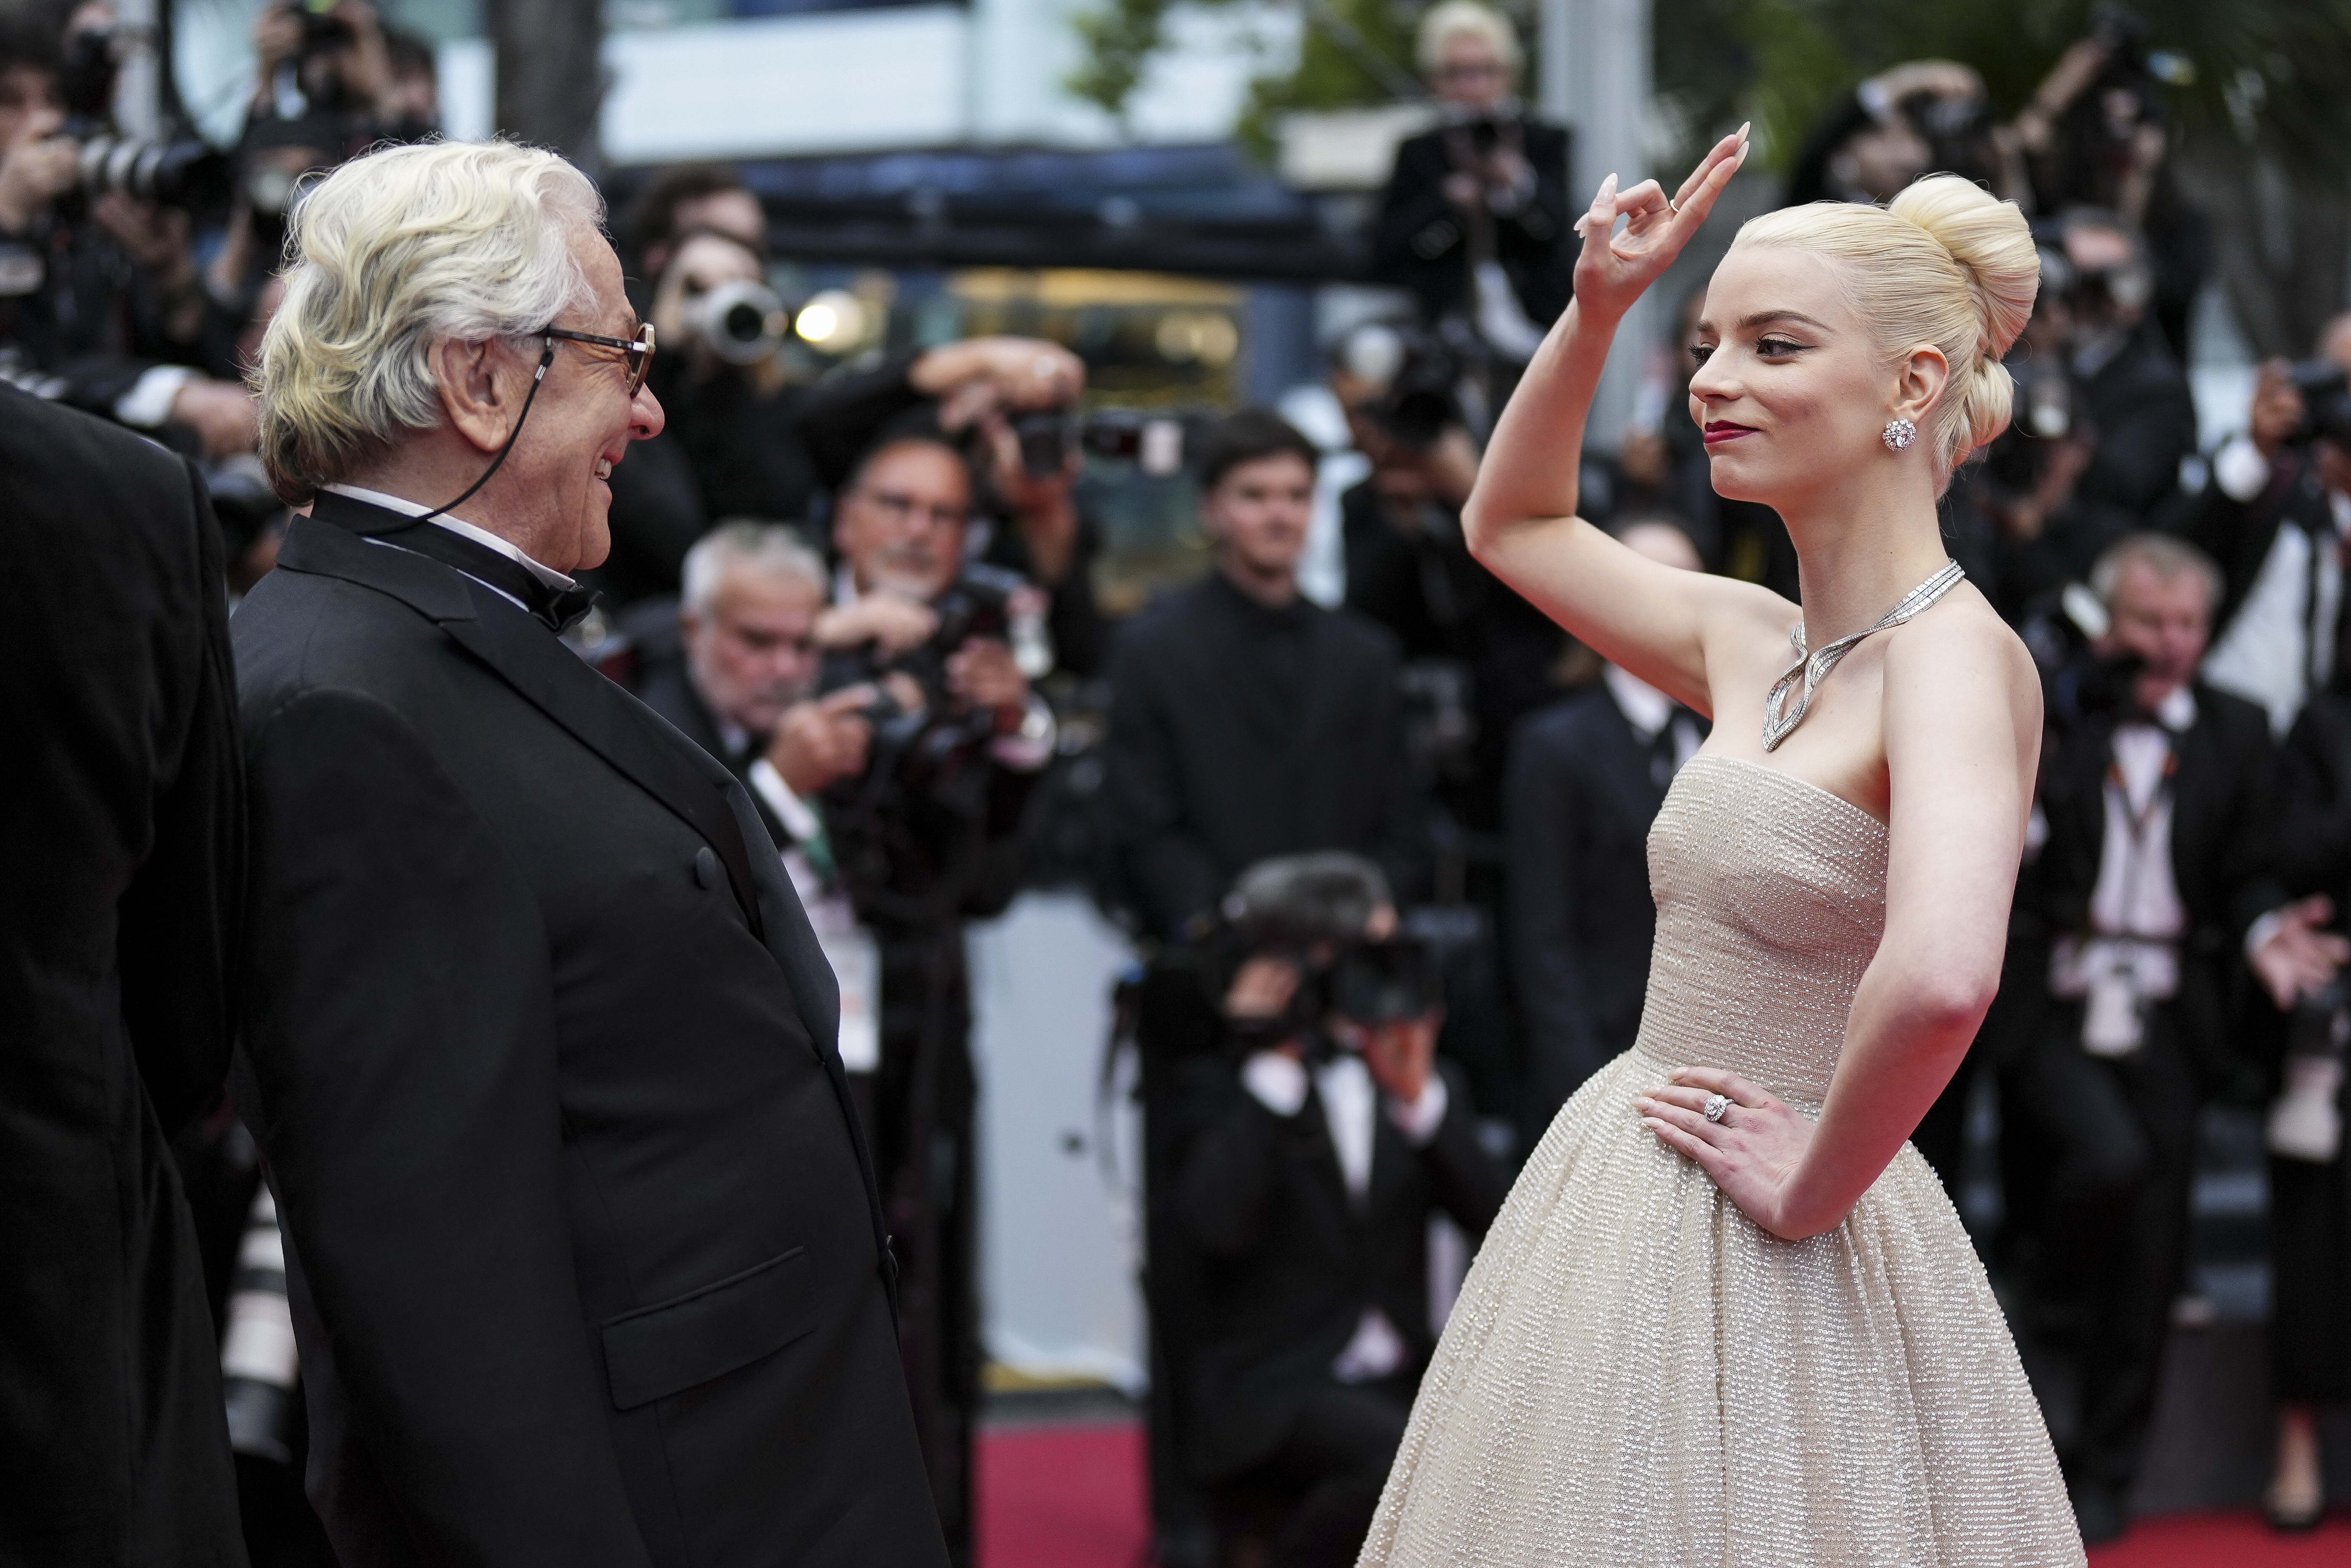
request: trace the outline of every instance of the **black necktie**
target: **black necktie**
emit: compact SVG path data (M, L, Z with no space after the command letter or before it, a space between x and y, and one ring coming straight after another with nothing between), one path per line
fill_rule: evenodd
M329 504L332 492L322 493L314 513L383 543L442 562L507 595L559 636L584 618L595 602L595 589L578 584L559 589L548 584L521 562L433 523L407 518L383 508L370 508L369 525L380 521L397 524L390 527L354 526L355 514Z

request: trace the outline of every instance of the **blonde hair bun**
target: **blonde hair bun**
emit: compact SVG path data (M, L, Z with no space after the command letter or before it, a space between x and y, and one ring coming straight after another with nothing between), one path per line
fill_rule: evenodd
M1917 224L1934 237L1968 275L1980 317L1987 353L1995 360L2005 355L2030 319L2039 286L2039 256L2027 220L2013 202L2000 200L1970 181L1950 173L1924 177L1894 197L1887 211Z
M1806 251L1844 263L1848 297L1883 350L1897 357L1929 342L1942 353L1951 371L1946 391L1927 418L1938 483L2008 426L2013 385L2001 359L2032 315L2039 282L2039 253L2022 211L1958 175L1923 177L1883 208L1861 203L1818 202L1764 214L1744 224L1733 246L1768 245Z

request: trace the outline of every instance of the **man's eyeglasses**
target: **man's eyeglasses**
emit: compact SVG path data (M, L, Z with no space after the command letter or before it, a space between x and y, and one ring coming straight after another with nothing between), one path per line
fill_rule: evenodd
M655 351L655 328L649 323L640 323L636 340L628 340L552 327L544 329L540 336L620 352L625 356L627 393L632 398L643 385Z

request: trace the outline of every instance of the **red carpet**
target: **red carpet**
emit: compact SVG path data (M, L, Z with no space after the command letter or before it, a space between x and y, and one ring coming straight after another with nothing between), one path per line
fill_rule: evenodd
M977 1474L977 1568L1142 1568L1148 1537L1143 1439L1139 1426L1127 1423L1016 1428L985 1433L980 1439ZM2275 1536L2253 1512L2173 1515L2141 1522L2122 1542L2090 1552L2090 1568L2351 1568L2351 1516L2338 1511L2319 1532L2294 1537Z
M2351 1517L2338 1511L2321 1530L2306 1535L2283 1536L2272 1532L2256 1512L2166 1515L2137 1524L2122 1542L2090 1552L2090 1568L2343 1568L2351 1563Z
M977 1462L977 1504L976 1568L1140 1568L1149 1541L1144 1443L1139 1424L1121 1423L1002 1429L981 1434Z

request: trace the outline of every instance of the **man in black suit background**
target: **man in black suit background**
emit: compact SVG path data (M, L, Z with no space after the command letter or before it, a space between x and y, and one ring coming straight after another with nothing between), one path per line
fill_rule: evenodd
M895 1355L879 1210L834 1045L834 983L748 796L726 769L575 657L558 634L585 606L569 574L603 557L611 466L663 420L592 186L551 154L496 143L395 148L349 163L315 187L294 222L296 260L259 366L265 454L281 494L313 504L235 623L254 820L249 1028L256 1127L278 1197L311 1424L310 1492L345 1563L937 1564L944 1560Z
M137 438L12 389L0 388L0 530L10 568L0 576L0 701L15 722L17 749L0 775L0 1226L10 1257L0 1275L0 1561L47 1564L245 1563L215 1344L195 1234L166 1139L216 1099L231 1050L231 962L238 916L243 809L219 535L201 484L185 462Z
M2034 957L2048 989L2043 1023L2011 1073L2002 1103L2044 1178L2030 1210L2034 1308L2051 1351L2077 1373L2079 1417L2051 1421L2084 1537L2094 1542L2118 1536L2150 1416L2174 1299L2184 1275L2198 1110L2204 1096L2240 1074L2233 1029L2245 982L2257 976L2282 1005L2327 976L2347 950L2317 929L2329 914L2323 899L2288 905L2269 873L2274 753L2262 711L2197 680L2221 580L2210 560L2170 535L2128 535L2099 558L2090 580L2111 621L2095 649L2103 663L2079 688L2090 694L2044 763L2040 794L2048 838L2019 882L2018 910L2047 943Z
M1374 233L1374 277L1413 291L1429 325L1458 318L1502 362L1523 366L1570 298L1575 236L1567 192L1571 141L1566 130L1527 117L1515 93L1522 58L1515 29L1508 18L1478 0L1449 0L1430 9L1420 23L1416 51L1443 118L1439 127L1401 142Z
M1114 659L1100 805L1102 830L1124 889L1154 935L1180 941L1201 934L1235 877L1260 858L1315 849L1351 849L1377 862L1402 898L1418 892L1425 864L1422 821L1405 758L1396 639L1386 630L1350 612L1327 610L1300 597L1296 570L1306 542L1318 452L1306 438L1270 412L1249 410L1220 421L1200 445L1203 526L1214 544L1216 567L1200 581L1154 605L1123 632Z
M1703 722L1636 678L1610 664L1598 682L1522 721L1514 738L1505 789L1509 953L1525 1036L1522 1137L1531 1147L1561 1106L1593 1072L1632 1044L1639 1025L1656 925L1646 859L1647 834L1675 774L1697 749L1706 732ZM1629 524L1621 537L1635 551L1679 569L1701 569L1688 535L1669 523L1652 521Z

